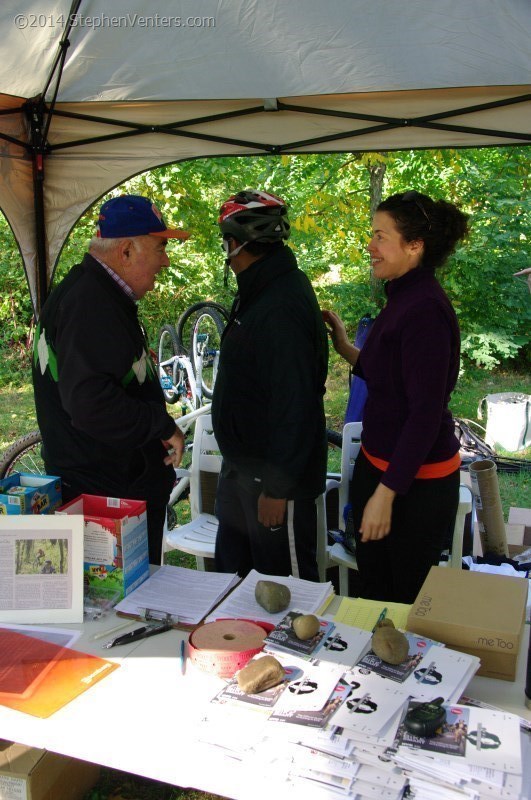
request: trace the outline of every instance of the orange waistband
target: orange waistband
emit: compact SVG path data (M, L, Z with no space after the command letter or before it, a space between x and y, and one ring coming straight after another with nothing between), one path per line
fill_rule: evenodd
M449 475L459 468L461 464L461 459L458 451L454 456L446 460L422 465L415 476L415 479L432 479L445 477ZM372 465L383 472L385 472L389 466L389 462L369 454L362 444L361 448L365 456Z

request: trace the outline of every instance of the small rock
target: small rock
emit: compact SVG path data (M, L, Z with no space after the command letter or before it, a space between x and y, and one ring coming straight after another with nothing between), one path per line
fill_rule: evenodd
M285 677L285 672L282 666L277 659L272 656L264 656L250 662L237 674L237 680L239 688L246 694L253 694L258 693L274 686L282 682Z
M381 627L376 629L372 636L371 646L374 653L385 662L395 665L402 663L407 658L409 650L409 644L407 638L404 634L393 627Z
M318 618L312 614L301 615L301 614L293 619L292 626L297 637L301 640L306 640L310 639L320 631L320 623Z
M277 582L264 580L259 580L256 585L255 590L255 599L264 609L270 613L277 613L284 610L288 607L291 600L291 594L289 588L285 585Z

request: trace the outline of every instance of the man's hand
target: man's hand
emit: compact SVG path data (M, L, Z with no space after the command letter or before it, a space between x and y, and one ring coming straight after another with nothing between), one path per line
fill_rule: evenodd
M261 493L258 499L258 521L265 527L273 528L282 526L286 514L287 498L274 498L268 497Z
M384 538L389 534L391 527L391 516L393 503L396 493L381 483L380 483L373 494L366 503L360 527L361 539L362 542L380 540Z
M170 439L161 441L169 453L164 459L164 464L173 466L174 467L178 467L182 460L184 449L184 436L181 430L177 427L175 432Z

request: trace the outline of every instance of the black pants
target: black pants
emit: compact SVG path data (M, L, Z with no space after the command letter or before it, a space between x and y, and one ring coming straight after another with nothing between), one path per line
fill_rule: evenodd
M350 490L356 545L356 555L361 583L360 596L371 599L407 603L413 603L432 565L437 565L442 551L447 543L448 532L454 525L459 499L459 469L447 477L436 479L416 479L406 494L396 496L393 505L390 533L382 540L362 543L359 530L365 504L374 492L382 477L382 472L372 465L361 451L356 460Z
M266 528L258 522L258 497L261 490L260 483L253 487L252 480L246 481L233 473L228 476L220 475L216 498L216 515L219 521L215 552L216 571L237 573L244 578L253 568L263 574L285 576L295 574L291 560L288 527L288 519L277 529ZM289 514L289 503L292 503L295 557L300 579L319 581L316 557L317 521L315 499L289 501L287 518Z

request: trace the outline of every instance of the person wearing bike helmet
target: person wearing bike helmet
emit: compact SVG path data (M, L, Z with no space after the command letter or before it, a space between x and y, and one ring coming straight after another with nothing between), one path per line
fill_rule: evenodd
M285 202L272 193L247 189L231 196L221 207L218 219L227 263L236 277L238 291L221 342L219 366L212 402L213 428L223 459L216 500L216 512L220 523L216 542L216 568L223 572L236 572L243 577L253 568L264 574L284 576L292 575L311 580L319 580L316 558L317 529L315 499L325 489L327 449L323 400L327 370L328 347L326 331L312 286L304 273L299 269L293 252L285 244L291 231Z
M33 380L37 417L43 440L43 456L47 473L61 477L63 501L68 502L82 493L146 501L150 563L160 564L166 507L184 445L182 433L168 412L143 329L138 317L137 301L153 288L157 274L170 265L165 246L170 238L186 240L190 235L184 231L167 227L159 211L149 198L135 195L123 195L106 201L100 210L96 232L84 257L53 290L44 304L36 331L33 364Z

